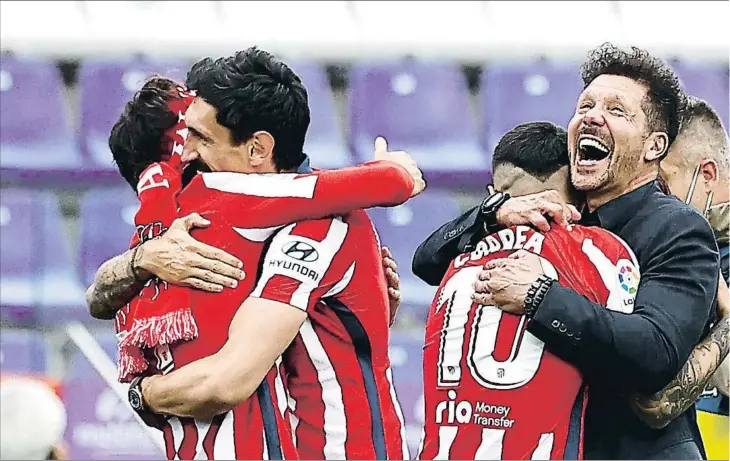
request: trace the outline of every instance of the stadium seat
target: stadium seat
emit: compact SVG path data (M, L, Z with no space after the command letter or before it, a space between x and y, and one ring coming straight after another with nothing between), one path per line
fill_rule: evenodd
M41 374L45 372L47 367L48 351L48 345L40 333L26 330L19 330L3 329L0 339L0 371L3 375L8 374Z
M486 67L482 75L480 96L484 129L482 141L487 152L493 153L494 148L502 136L517 125L527 122L545 120L566 127L575 110L575 106L582 87L579 69L575 66L564 65L538 61L528 64L492 64Z
M393 375L393 379L398 398L401 405L406 426L407 436L411 459L416 459L417 452L424 420L422 367L422 360L424 340L422 331L418 333L405 333L395 332L391 333L389 353Z
M135 230L134 217L139 207L139 202L131 188L121 189L109 189L91 190L83 197L80 207L80 233L79 256L80 277L87 286L92 283L96 272L102 263L128 249L128 245Z
M78 281L70 257L68 243L56 197L52 194L44 192L32 192L14 189L4 189L0 195L0 227L2 234L0 241L0 302L3 317L12 323L26 324L35 322L52 324L63 319L87 319L83 288Z
M309 154L315 167L327 169L338 168L354 164L352 157L344 139L336 111L334 98L325 69L314 62L294 61L288 64L299 76L307 89L311 114L311 121L305 143L305 152Z
M445 63L406 60L398 62L368 65L364 64L356 65L350 76L349 121L350 144L359 162L372 160L374 138L379 135L385 136L391 150L405 149L414 157L426 174L428 180L447 175L453 180L458 178L460 174L482 173L484 183L489 162L479 147L476 129L469 106L469 94L465 78L456 66Z
M459 215L459 210L457 205L445 191L429 190L398 207L386 208L376 208L368 211L380 237L382 245L389 247L399 267L400 285L403 302L429 306L435 292L435 288L429 286L416 277L411 270L413 255L418 245L432 232L443 224Z
M91 60L83 61L79 70L78 84L80 89L81 109L81 146L91 170L109 170L115 173L117 169L112 159L108 144L110 131L126 104L149 76L159 74L184 82L189 65L185 62L165 62L143 58L124 61L99 61Z
M69 371L64 381L64 402L67 409L68 423L65 437L69 450L69 459L141 460L164 459L163 455L153 444L147 434L135 420L131 408L127 402L122 400L106 384L82 353L76 349L72 359ZM107 334L97 334L96 338L112 362L117 359L116 340L111 332Z
M684 62L684 61L672 63L675 71L682 82L686 92L691 95L704 99L717 111L725 126L726 130L730 130L730 117L729 112L730 108L728 88L729 84L729 74L727 65L713 65Z
M4 54L0 59L0 134L0 166L3 172L3 179L12 179L7 176L28 177L31 181L35 173L70 170L80 167L82 162L76 143L65 101L63 84L59 70L53 62L41 60L19 59Z

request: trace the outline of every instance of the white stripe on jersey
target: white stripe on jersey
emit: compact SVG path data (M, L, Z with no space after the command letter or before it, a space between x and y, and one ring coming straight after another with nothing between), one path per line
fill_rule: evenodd
M554 433L543 433L540 437L538 445L531 455L531 460L550 460L554 442Z
M208 458L203 446L203 443L210 429L211 421L202 421L194 420L198 436L196 447L196 454L193 460L207 460Z
M484 428L482 431L482 440L475 454L475 460L502 460L503 439L506 431L499 429L494 429Z
M278 409L282 417L285 418L286 411L287 407L288 396L284 385L280 367L282 362L281 355L276 361L274 365L276 370L275 385L275 390L277 399Z
M391 367L386 368L386 378L389 384L389 393L400 424L400 434L402 441L402 459L407 461L410 457L407 440L406 428L401 406L397 397L393 380Z
M229 411L221 423L218 433L214 442L214 455L215 459L228 460L232 460L236 459L234 436L234 411Z
M251 196L264 197L296 197L309 199L313 198L318 178L316 175L304 176L283 173L275 174L246 174L225 172L202 173L202 178L206 187L224 192L243 194Z
M356 264L357 263L353 262L344 275L342 279L332 286L330 290L321 297L326 298L331 297L343 291L349 284L354 274Z
M289 303L293 306L306 311L312 291L317 288L329 269L333 260L342 247L348 232L349 225L338 219L332 219L326 236L321 242L309 238L290 234L297 224L289 225L283 229L274 237L264 258L262 274L251 296L260 297L268 281L276 275L282 275L300 282ZM302 243L312 247L318 257L313 261L306 261L286 255L287 249L291 253L292 244ZM317 278L313 280L310 274L318 274ZM288 265L282 262L288 262L293 263Z
M175 454L174 459L180 459L178 455L184 436L184 431L181 423L177 417L172 417L167 420L172 430L173 445L175 450Z
M269 456L266 437L266 433L265 428L261 431L261 435L263 440L263 451L262 455L261 460L270 460Z
M458 432L458 427L454 426L441 426L439 429L438 439L439 443L438 452L434 458L434 460L446 460L450 459L450 450Z
M345 444L347 439L347 422L342 391L333 367L325 350L312 326L308 317L301 327L299 332L306 350L315 368L318 380L322 389L322 398L324 406L324 435L325 439L324 454L325 459L345 460L346 456Z
M295 448L297 445L297 437L296 433L297 429L300 419L295 414L297 403L295 399L289 394L288 400L289 410L290 410L289 417L292 438Z

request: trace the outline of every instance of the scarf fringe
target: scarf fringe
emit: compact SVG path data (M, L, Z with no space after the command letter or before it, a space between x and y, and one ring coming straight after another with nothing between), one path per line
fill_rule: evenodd
M188 341L198 337L198 328L190 308L185 308L162 315L139 319L135 319L133 325L119 345L120 358L119 363L119 381L127 382L137 375L145 371L148 366L144 356L143 349L152 349L159 345L171 345L179 341Z

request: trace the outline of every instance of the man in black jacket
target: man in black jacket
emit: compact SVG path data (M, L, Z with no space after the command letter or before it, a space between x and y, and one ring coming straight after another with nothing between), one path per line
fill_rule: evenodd
M476 285L475 302L500 306L504 311L527 314L528 328L549 350L582 370L590 386L585 433L585 457L598 459L680 459L702 457L693 436L697 433L695 413L689 410L660 431L649 428L636 417L630 408L628 395L636 391L647 394L660 390L675 377L702 335L715 303L719 271L717 247L710 227L700 214L676 199L661 192L656 182L658 165L677 134L682 92L676 76L664 63L635 48L627 52L606 44L591 52L581 71L585 86L568 129L572 184L586 195L587 208L582 223L602 226L623 238L636 253L643 273L632 315L606 310L543 276L539 265L528 257L504 259L487 266ZM490 232L501 226L529 222L542 227L546 225L534 216L549 211L547 203L557 202L553 197L539 196L511 198L497 192L488 197L478 208L439 229L430 240L420 246L414 258L414 273L424 276L424 262L435 267L423 280L436 284L449 260L479 238L483 226Z

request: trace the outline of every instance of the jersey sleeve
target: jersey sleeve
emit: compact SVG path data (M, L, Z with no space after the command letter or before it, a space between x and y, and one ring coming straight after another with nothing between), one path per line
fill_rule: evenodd
M235 211L229 219L234 226L242 225L259 228L273 227L307 219L321 219L329 216L345 214L355 210L380 206L394 206L404 203L412 193L414 181L406 169L391 161L377 161L337 170L324 170L309 174L242 175L235 173L211 173L201 175L206 188ZM236 215L241 222L236 223Z
M313 220L287 226L274 237L263 259L261 275L251 296L286 303L304 311L310 311L320 299L338 292L337 287L342 284L347 285L348 275L354 268L345 246L349 225L338 219Z

